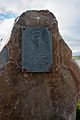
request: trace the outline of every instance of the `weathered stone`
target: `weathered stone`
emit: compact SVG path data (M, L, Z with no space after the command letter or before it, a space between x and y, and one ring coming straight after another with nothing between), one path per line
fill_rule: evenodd
M0 52L0 69L1 69L5 66L8 61L8 52L6 48L2 48L4 49Z
M60 35L58 28L58 23L54 15L48 11L47 10L37 11L33 10L35 11L28 11L23 13L20 17L15 20L14 26L12 30L11 37L8 44L6 46L8 50L8 61L4 68L0 72L0 120L71 120L75 119L76 102L79 97L80 87L79 89L80 79L80 69L77 65L72 59L72 53L70 49L64 41ZM51 72L45 72L41 73L41 72L36 73L30 72L30 73L23 69L21 65L22 57L21 59L22 50L21 52L22 38L22 29L25 27L46 27L48 28L51 35L52 43L52 59Z

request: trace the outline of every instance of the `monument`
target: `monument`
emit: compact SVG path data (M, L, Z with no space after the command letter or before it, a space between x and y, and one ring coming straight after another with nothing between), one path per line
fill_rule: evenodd
M38 11L34 10L30 10L32 11L27 11L23 13L15 20L10 39L8 43L1 52L0 55L0 110L0 120L76 120L76 103L77 101L80 97L80 69L76 62L72 59L72 51L64 41L59 32L58 25L56 18L52 13L47 10L42 10Z

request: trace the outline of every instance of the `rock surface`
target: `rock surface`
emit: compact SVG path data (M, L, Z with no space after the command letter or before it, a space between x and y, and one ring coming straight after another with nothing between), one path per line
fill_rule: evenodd
M48 11L47 10L37 11L33 10L35 11L27 11L25 12L19 17L15 20L14 26L12 30L11 37L8 44L4 47L6 47L8 51L8 61L6 65L1 69L0 74L0 120L75 120L76 115L75 110L76 112L76 102L79 98L79 94L80 90L79 85L80 87L80 68L79 68L74 60L72 60L72 53L70 49L66 43L65 43L60 34L58 28L58 23L54 15ZM28 27L29 26L33 26L37 27L37 26L41 27L41 26L45 27L47 26L52 36L52 57L53 61L52 66L52 72L44 73L27 73L27 72L23 70L22 66L20 65L21 61L21 42L22 30L24 27Z

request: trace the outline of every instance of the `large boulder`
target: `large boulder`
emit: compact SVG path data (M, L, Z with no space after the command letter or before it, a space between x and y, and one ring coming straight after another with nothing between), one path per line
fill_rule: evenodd
M5 64L3 64L3 68L1 65L0 76L0 120L75 120L76 118L76 102L79 98L79 94L80 76L80 68L72 58L72 52L68 46L64 41L61 36L58 29L58 23L55 17L52 13L47 10L38 11L34 10L30 11L25 12L15 20L14 27L13 27L10 39L8 43L5 47L4 49L7 49L7 60L5 60ZM52 63L50 69L50 71L46 72L29 72L23 68L21 63L22 61L22 48L21 50L22 42L22 32L28 27L36 27L34 28L41 27L45 28L47 27L52 39L52 57L51 55ZM26 47L28 47L27 44Z

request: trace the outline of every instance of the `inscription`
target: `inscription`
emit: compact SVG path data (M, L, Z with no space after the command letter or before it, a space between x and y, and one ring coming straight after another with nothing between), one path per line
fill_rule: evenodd
M49 28L39 27L26 27L28 28L24 28L26 29L22 31L22 65L23 69L25 69L29 72L48 72L52 63L52 43L50 33L48 29Z

